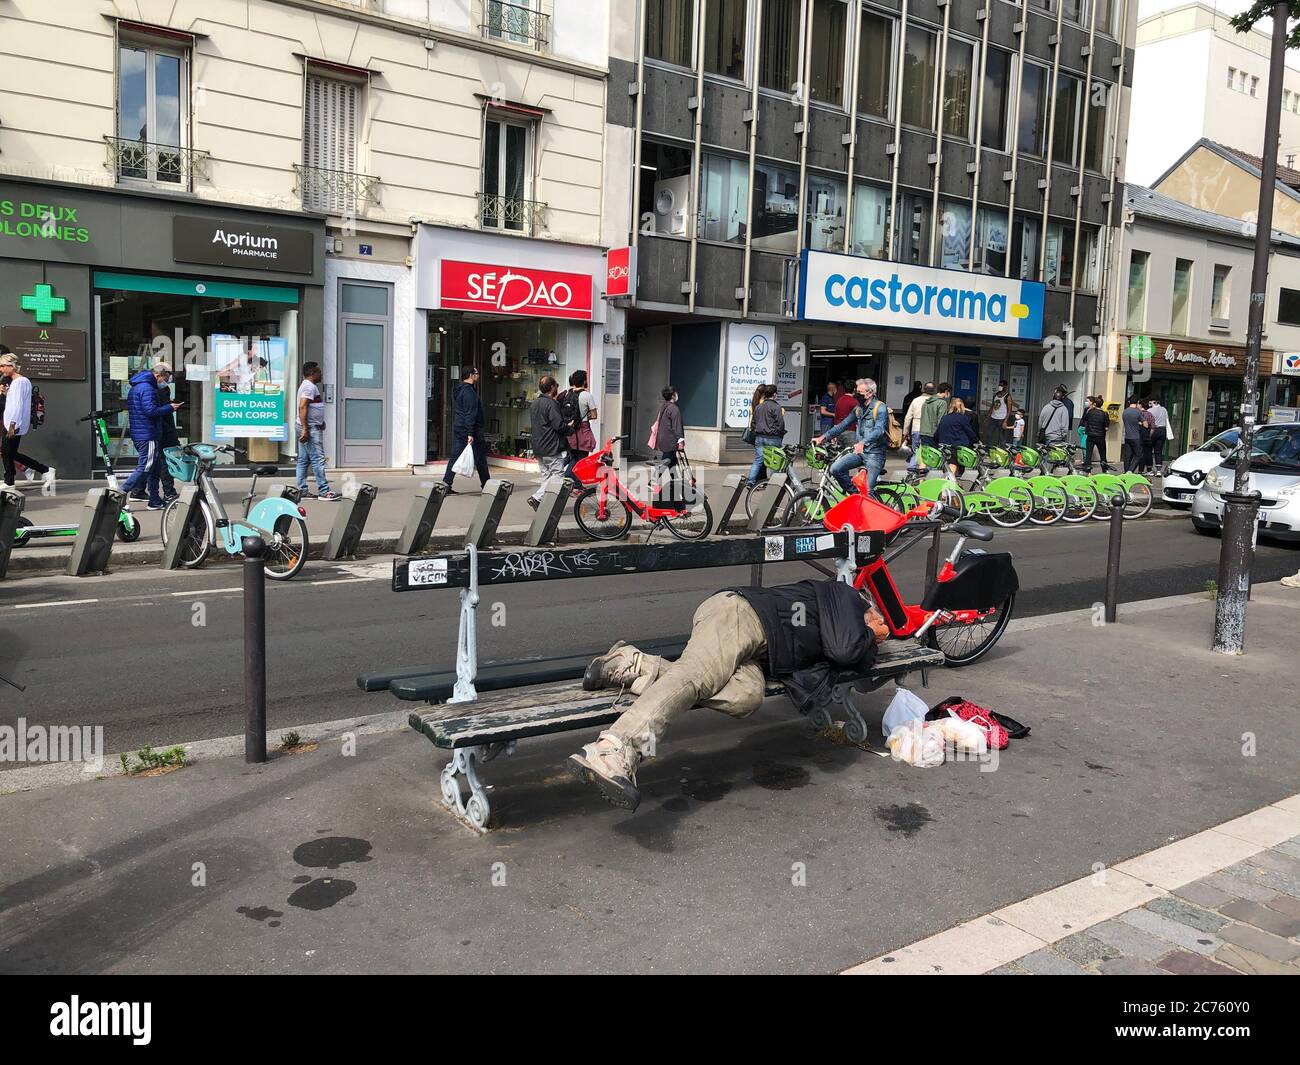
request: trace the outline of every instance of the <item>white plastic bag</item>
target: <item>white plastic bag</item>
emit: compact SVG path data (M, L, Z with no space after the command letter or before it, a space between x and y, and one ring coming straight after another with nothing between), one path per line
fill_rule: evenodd
M886 709L882 722L882 733L887 740L895 729L914 720L924 720L929 708L920 698L906 688L898 687L895 695Z
M472 443L467 445L452 466L453 474L466 477L470 476L475 472L476 466Z
M950 711L950 716L935 723L939 725L945 741L951 744L957 750L982 756L988 753L987 737L983 730L971 722L962 720Z
M887 740L887 745L894 760L902 761L919 768L924 768L942 765L945 759L945 749L942 728L937 722L925 726L921 721L915 720L894 729Z

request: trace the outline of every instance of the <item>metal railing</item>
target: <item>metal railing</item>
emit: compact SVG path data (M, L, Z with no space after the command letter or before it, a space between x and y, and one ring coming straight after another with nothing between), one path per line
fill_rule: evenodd
M547 204L541 202L479 192L478 197L481 228L516 232L534 235L545 227Z
M120 180L135 180L190 189L195 176L209 181L210 152L189 148L106 136L107 157L106 166Z
M530 43L539 49L548 43L550 17L525 4L506 3L501 0L484 0L484 22L481 28L486 37L524 44Z
M355 214L362 204L379 205L381 184L378 178L354 172L328 169L295 164L295 193L299 195L304 209L336 214Z

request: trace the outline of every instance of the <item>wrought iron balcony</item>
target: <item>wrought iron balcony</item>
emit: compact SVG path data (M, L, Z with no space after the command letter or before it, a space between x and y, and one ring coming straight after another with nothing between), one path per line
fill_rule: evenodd
M191 189L194 177L209 180L210 153L183 147L105 136L107 151L106 167L121 181L140 181Z
M378 178L354 172L327 169L295 164L295 191L300 197L304 209L339 215L356 214L362 204L379 205L381 184Z
M480 222L482 228L534 235L544 229L547 207L545 203L479 192Z
M548 43L550 17L526 4L507 3L500 0L484 0L484 22L482 29L485 37L523 44L530 44L539 49Z

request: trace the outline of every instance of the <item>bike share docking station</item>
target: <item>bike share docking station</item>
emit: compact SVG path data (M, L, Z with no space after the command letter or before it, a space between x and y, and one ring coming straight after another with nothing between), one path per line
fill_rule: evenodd
M83 517L79 526L66 571L68 576L81 576L101 573L107 570L117 532L120 514L126 502L126 492L111 488L95 488L88 491L83 509Z
M203 520L199 504L202 493L201 485L191 482L178 485L179 497L177 502L164 511L163 520L165 526L162 537L164 544L161 567L166 570L180 569L180 552L187 542L197 531Z
M15 488L0 484L0 579L3 579L7 571L10 554L14 546L20 519L25 505L25 497Z
M493 478L486 482L467 531L466 546L474 545L478 550L485 549L493 543L500 521L513 489L513 483Z
M416 492L399 537L395 553L407 556L420 553L427 549L442 505L448 492L448 485L441 481L423 483Z
M355 484L348 484L344 489L339 500L339 509L322 557L326 561L336 561L356 556L360 548L363 531L378 490L376 485L363 482Z

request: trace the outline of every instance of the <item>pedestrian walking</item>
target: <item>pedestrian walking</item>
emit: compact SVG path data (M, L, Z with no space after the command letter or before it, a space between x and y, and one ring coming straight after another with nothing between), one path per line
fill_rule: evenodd
M1053 398L1041 409L1039 417L1039 427L1040 439L1049 444L1058 444L1066 441L1070 432L1071 419L1063 389L1058 387L1054 393Z
M537 489L528 499L528 505L534 510L538 509L547 485L553 478L564 477L567 464L567 430L558 400L558 380L547 373L539 381L540 392L530 407L531 439L532 451L539 464L539 481Z
M876 382L870 378L857 380L855 387L856 407L850 414L827 433L815 439L816 444L832 439L851 428L857 438L853 449L836 459L829 471L846 494L854 491L850 472L862 466L867 470L868 492L872 492L885 464L889 412L884 402L876 397Z
M181 448L174 410L169 409L173 391L168 385L160 384L157 391L157 399L160 407L167 406L159 416L159 436L158 445L160 454L159 465L160 490L164 503L169 503L178 497L178 492L174 479L165 460L165 451L169 448Z
M1008 435L1005 427L1009 416L1011 403L1009 385L1006 380L1000 380L986 413L986 431L985 440L990 445L1005 444Z
M935 394L928 396L922 411L920 421L920 444L924 446L935 446L938 424L947 413L952 396L950 384L943 382L936 387Z
M665 468L671 469L677 466L678 456L685 446L683 423L676 390L670 385L661 390L663 402L657 416L651 436L651 449L660 451L660 456Z
M1086 402L1086 408L1080 425L1084 433L1084 459L1082 467L1085 474L1091 472L1093 451L1097 453L1102 471L1107 468L1106 438L1110 425L1110 418L1103 406L1101 396L1088 396Z
M20 452L23 438L31 431L32 386L30 380L21 374L17 358L7 346L0 345L0 376L6 380L8 386L5 401L3 441L0 445L0 454L3 460L4 482L7 486L14 486L16 473L15 464L20 463L27 467L30 476L40 474L43 484L52 486L56 479L55 471L45 464Z
M593 395L588 389L588 375L586 370L576 370L569 376L569 388L560 398L560 404L565 423L573 428L567 438L569 456L568 473L571 473L576 463L596 450L596 439L592 425L598 414Z
M924 384L918 394L914 396L906 408L902 429L904 438L910 445L912 453L908 461L908 469L915 469L919 461L918 451L921 445L921 423L923 410L927 401L935 392L935 384L930 382Z
M978 411L976 397L972 395L962 399L963 407L963 412L970 422L977 443L981 440L981 420Z
M317 498L323 501L336 501L339 497L331 490L326 471L324 436L326 425L324 413L325 403L319 386L323 375L320 364L309 361L302 366L302 379L297 394L297 418L298 450L296 468L297 487L303 499L310 496L307 479L309 465L316 482ZM164 420L170 420L170 416L164 416Z
M148 510L161 510L165 505L160 495L162 457L160 443L160 417L164 411L171 413L183 406L183 402L159 402L160 389L171 377L171 368L166 362L157 362L151 369L141 370L130 379L131 388L127 398L127 406L129 417L129 433L138 455L137 466L122 487L129 496L137 496L141 488L147 487Z
M1149 402L1148 412L1151 416L1153 424L1151 443L1152 447L1152 464L1153 470L1163 470L1166 443L1169 437L1169 430L1170 424L1168 412L1158 398L1153 396Z
M852 382L846 381L841 383L834 410L834 424L840 423L854 411L857 405L857 398L855 394L855 387Z
M449 494L456 494L454 487L455 473L452 467L466 447L471 447L477 473L482 487L489 478L484 435L485 423L484 409L477 386L480 376L479 368L467 364L461 370L461 381L453 395L453 422L452 427L453 445L443 479Z
M838 383L834 381L829 381L818 405L818 428L821 433L827 431L836 423L835 413L836 403L841 390Z
M978 422L970 417L977 412L969 411L962 399L954 397L950 402L948 413L940 420L936 433L936 443L940 446L955 448L960 446L973 447L979 442L975 426ZM954 460L948 464L953 473L959 476L964 472L964 467Z
M770 446L777 447L783 443L786 430L783 411L776 400L777 388L772 384L765 384L755 391L755 402L751 414L751 427L754 433L755 458L750 470L748 480L750 485L756 485L760 479L766 481L767 471L763 459L763 449Z
M1126 473L1137 472L1142 456L1141 430L1144 424L1145 414L1142 410L1138 396L1130 396L1121 418L1123 429L1123 442L1121 452L1121 459Z
M1153 455L1154 419L1149 410L1149 399L1144 399L1140 405L1142 420L1139 430L1139 437L1141 445L1141 454L1139 466L1139 472L1149 475L1152 471Z
M923 385L921 381L914 381L912 389L904 396L902 409L905 413L910 407L914 400L918 398L923 392Z

